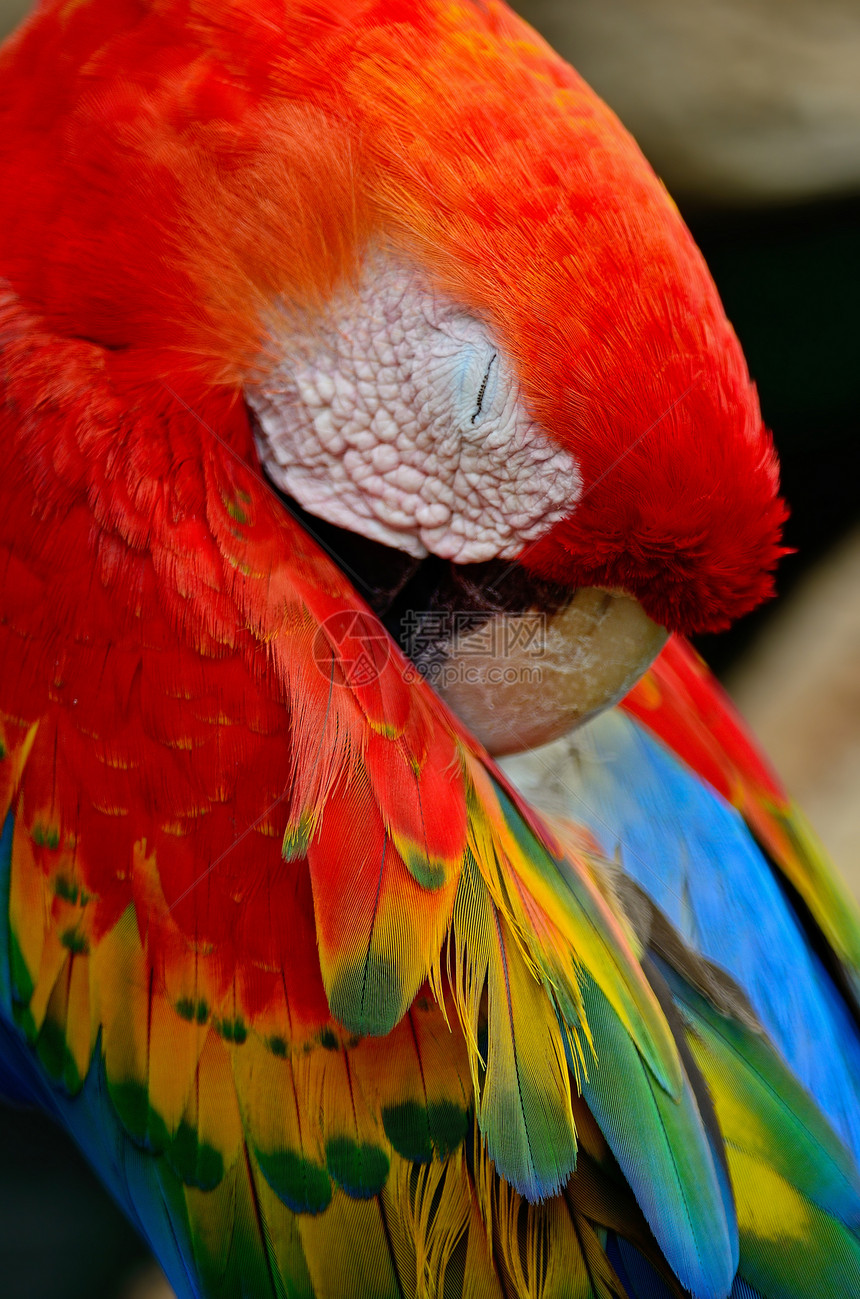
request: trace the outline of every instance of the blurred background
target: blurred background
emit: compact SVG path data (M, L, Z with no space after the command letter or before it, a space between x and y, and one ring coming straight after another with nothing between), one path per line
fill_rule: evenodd
M742 344L781 458L783 491L792 510L786 540L797 552L781 562L777 598L722 636L701 638L698 646L732 693L788 787L860 898L860 322L860 6L856 0L513 0L516 7L582 74L620 116L672 193L707 260Z
M860 327L860 7L856 0L517 0L516 8L573 64L618 113L671 191L704 253L747 356L782 462L784 492L793 510L786 542L797 550L780 566L778 599L721 637L703 638L698 647L719 673L859 898L860 890ZM169 1293L137 1240L70 1145L53 1128L30 1115L0 1111L0 1283L6 1299L169 1299ZM26 0L0 0L0 38L28 11Z

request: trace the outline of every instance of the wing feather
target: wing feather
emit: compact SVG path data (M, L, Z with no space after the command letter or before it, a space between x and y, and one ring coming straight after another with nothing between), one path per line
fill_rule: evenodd
M413 679L343 576L259 481L247 418L227 387L202 383L195 368L153 400L151 377L160 361L49 334L10 300L0 310L15 364L4 375L3 425L10 447L0 524L0 563L11 593L0 629L0 795L9 818L0 846L0 1019L15 1082L65 1123L159 1253L181 1295L440 1295L604 1298L621 1292L612 1239L628 1243L670 1290L672 1272L701 1299L727 1295L734 1271L734 1225L676 1026L649 982L646 940L613 891L594 826L554 833L511 789L420 680ZM853 1229L829 1211L844 1163L808 1150L791 1182L774 1146L730 1141L729 1130L753 1123L762 1096L752 1084L723 1113L751 1285L778 1299L798 1270L801 1234L819 1233L828 1281L847 1281L856 1262ZM843 961L853 962L854 920L817 881L795 883ZM768 1254L778 1202L797 1236L781 1261ZM698 1063L705 1075L722 1048L715 1039ZM577 1171L577 1127L589 1162ZM355 669L371 641L370 675Z

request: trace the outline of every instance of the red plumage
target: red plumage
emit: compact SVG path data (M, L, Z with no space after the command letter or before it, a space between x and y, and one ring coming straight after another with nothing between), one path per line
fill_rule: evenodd
M631 140L582 82L499 3L235 0L53 0L0 55L1 437L5 455L0 495L0 818L8 919L0 1027L69 1121L106 1122L137 1182L121 1189L180 1286L211 1293L278 1293L286 1285L338 1295L414 1289L533 1294L551 1269L618 1289L603 1243L618 1231L694 1293L726 1295L737 1265L734 1219L707 1100L641 957L647 944L616 894L616 874L581 825L547 830L403 656L344 576L262 478L243 390L272 377L296 319L313 321L335 287L357 283L378 253L423 272L422 286L475 317L509 360L524 410L579 466L583 491L559 524L519 556L521 567L560 583L622 586L669 628L718 627L769 593L782 519L773 453L737 343L690 236ZM676 647L628 706L642 714L663 680L687 700L679 716L662 700L647 720L681 755L730 794L737 776L747 814L805 899L819 882L803 853L790 854L787 809L758 806L771 789L726 710ZM857 964L845 908L831 927L836 955ZM720 758L685 714L708 709L723 742ZM681 973L714 979L679 940Z
M340 275L351 274L363 244L382 238L418 257L439 286L488 322L516 362L526 401L542 425L576 457L583 474L583 499L572 514L521 556L527 568L563 583L621 586L638 596L654 619L683 631L720 628L770 594L785 510L777 498L777 466L740 350L703 262L682 222L623 128L568 67L497 5L474 5L466 39L442 3L413 8L355 2L328 7L204 5L79 6L62 17L62 69L38 28L25 31L4 71L2 165L11 193L28 193L28 202L2 205L0 222L7 276L23 304L60 332L86 336L114 349L134 345L134 370L146 384L169 375L197 411L211 381L237 386L259 365L260 314L276 297L314 303ZM290 239L284 242L279 214L289 211ZM49 94L39 68L50 60ZM504 59L505 76L487 75Z

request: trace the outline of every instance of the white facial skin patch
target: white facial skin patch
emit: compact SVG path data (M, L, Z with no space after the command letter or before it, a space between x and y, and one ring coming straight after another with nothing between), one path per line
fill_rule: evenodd
M574 459L550 440L523 405L514 371L482 322L431 288L417 270L378 254L367 261L358 284L341 288L324 314L300 319L286 312L269 325L276 362L261 382L246 389L246 398L258 420L257 446L270 479L311 514L422 559L428 553L463 564L514 557L573 508L581 491L581 479Z

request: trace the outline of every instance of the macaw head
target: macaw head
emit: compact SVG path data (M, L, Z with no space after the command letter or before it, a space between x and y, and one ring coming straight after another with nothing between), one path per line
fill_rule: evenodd
M84 0L83 5L49 4L19 38L14 77L7 78L2 166L13 190L17 171L31 184L34 151L41 151L40 192L3 209L0 227L14 289L55 328L140 355L140 365L193 395L195 383L243 396L264 474L340 562L426 673L490 745L500 751L548 738L626 691L668 634L721 629L770 594L784 516L773 450L742 355L704 264L670 199L622 126L572 70L502 4L477 0L331 0L327 3ZM543 678L516 674L538 655Z

